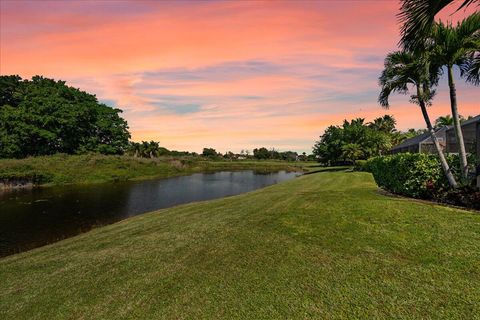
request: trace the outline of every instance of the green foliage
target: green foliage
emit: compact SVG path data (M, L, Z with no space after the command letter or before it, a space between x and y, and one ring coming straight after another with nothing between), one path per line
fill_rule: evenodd
M448 184L442 170L438 157L429 154L419 153L404 153L395 155L373 158L368 161L368 167L379 186L394 193L420 198L432 198L434 190L438 190L447 188Z
M255 159L262 160L270 159L273 160L296 161L299 157L297 152L289 151L281 152L274 149L269 150L264 147L260 147L262 148L255 148L253 151L253 156Z
M480 27L480 13L474 13L453 26L451 23L444 23L441 21L435 23L430 36L430 41L434 44L432 52L431 60L438 68L437 72L441 74L443 71L443 66L451 67L454 65L458 65L462 71L461 75L465 77L467 81L478 85L478 68L475 78L475 72L470 69L475 69L474 64L480 50L480 37L479 33Z
M23 80L17 76L0 76L0 158L21 158L29 156L47 155L60 152L70 154L92 151L107 154L120 154L124 152L128 144L129 135L127 122L120 117L121 110L111 108L99 102L95 96L66 85L64 81L56 81L38 76L33 77L32 80Z
M133 156L137 157L150 158L155 158L161 156L171 155L171 151L165 148L160 146L159 142L151 141L149 142L145 141L139 142L141 143L135 142L130 142L128 147L127 154Z
M210 158L214 157L218 157L219 156L215 149L213 148L204 148L202 154L202 156L206 157L210 157Z
M357 171L364 171L369 172L368 164L368 160L357 160L355 164L354 170Z
M331 126L326 129L324 133L316 143L313 148L313 153L318 157L319 161L327 165L333 165L343 163L354 163L358 160L363 160L386 153L392 146L394 141L394 137L398 136L398 132L395 129L395 120L392 116L387 115L376 119L367 125L362 117L350 121L345 120L342 126Z
M454 120L450 114L446 114L448 115L438 117L435 121L435 128L440 128L444 126L449 126L454 125ZM470 119L474 117L473 116L469 116L466 118L465 118L461 115L459 115L460 124Z
M270 153L268 149L264 147L260 147L262 148L256 148L253 150L253 154L254 158L259 159L266 159L270 158Z
M461 185L456 189L452 189L449 185L446 177L442 170L439 158L435 155L420 153L403 153L394 155L369 159L366 164L359 165L359 171L368 171L372 173L377 184L381 187L391 192L398 194L417 198L428 199L432 199L436 201L479 209L480 207L480 192L477 191L472 180L472 184ZM460 160L458 155L450 155L446 158L451 165L450 169L457 180L460 176ZM470 155L469 163L474 164L475 160L474 156ZM470 169L474 172L473 164Z
M400 13L398 15L400 22L402 22L401 31L401 43L404 48L408 50L417 50L423 46L429 35L434 24L435 16L443 9L451 3L456 3L458 10L474 4L477 0L402 0L401 3Z

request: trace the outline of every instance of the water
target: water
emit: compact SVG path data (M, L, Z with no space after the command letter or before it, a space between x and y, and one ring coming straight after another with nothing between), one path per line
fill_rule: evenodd
M0 193L0 257L27 250L67 238L89 230L95 227L110 224L132 216L159 209L196 201L215 199L247 192L293 178L299 173L281 171L273 173L262 174L251 171L233 172L201 173L187 176L138 182L110 183L106 184L68 186L22 190Z

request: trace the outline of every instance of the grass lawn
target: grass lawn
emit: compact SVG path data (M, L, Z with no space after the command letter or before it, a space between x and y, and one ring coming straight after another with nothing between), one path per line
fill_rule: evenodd
M380 195L370 174L357 172L326 172L312 174L239 196L181 206L142 215L42 248L0 259L0 319L179 319L360 318L408 318L471 319L480 316L480 215L476 213Z
M269 161L238 161L210 160L200 157L165 157L150 159L127 156L110 156L98 154L75 155L57 154L58 155L33 157L22 159L0 159L0 180L4 179L37 177L42 185L58 185L80 183L98 183L115 181L136 180L152 178L161 178L191 174L197 172L203 172L227 170L256 170L260 171L299 170L306 165L311 165L311 163L301 162Z

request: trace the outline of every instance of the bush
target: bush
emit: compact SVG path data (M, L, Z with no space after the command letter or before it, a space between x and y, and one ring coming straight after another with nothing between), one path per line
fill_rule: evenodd
M441 166L437 157L433 155L419 153L411 154L406 152L401 154L373 158L368 161L368 166L372 173L377 184L381 187L394 193L405 195L417 198L433 198L435 193L439 191L448 188L448 182L444 176Z
M417 198L428 199L433 199L437 201L477 208L480 206L478 202L480 198L478 191L471 185L464 185L457 189L451 190L447 180L441 167L440 161L436 155L417 153L404 153L388 156L378 157L370 159L363 166L364 170L371 172L378 186L393 193ZM448 155L447 160L454 175L458 182L460 182L459 171L459 158L455 155ZM469 159L470 164L476 163L474 159Z

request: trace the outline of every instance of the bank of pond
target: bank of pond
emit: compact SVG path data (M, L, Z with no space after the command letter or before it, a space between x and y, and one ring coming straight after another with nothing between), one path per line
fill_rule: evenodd
M162 179L93 184L58 186L43 188L20 189L0 192L0 257L24 251L61 240L87 231L95 227L106 225L140 214L185 203L214 199L244 193L296 177L302 173L283 171L268 172L249 170L242 171L224 171L212 173L196 173L191 175Z

